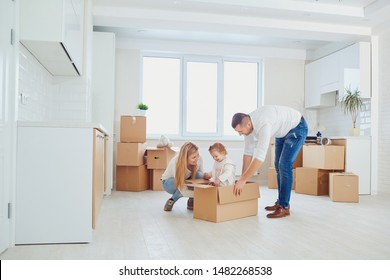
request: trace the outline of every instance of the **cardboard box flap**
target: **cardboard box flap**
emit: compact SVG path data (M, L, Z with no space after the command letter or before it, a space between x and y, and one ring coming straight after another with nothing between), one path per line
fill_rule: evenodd
M215 186L209 185L209 181L204 179L192 179L190 180L186 180L185 183L188 186L200 188L211 188Z
M149 151L164 151L176 153L179 152L180 148L176 147L147 147L146 150Z
M219 187L218 190L218 200L219 204L226 204L236 202L244 201L248 200L257 199L260 197L259 185L256 183L251 182L247 182L242 192L238 197L233 194L233 190L234 186L229 186Z

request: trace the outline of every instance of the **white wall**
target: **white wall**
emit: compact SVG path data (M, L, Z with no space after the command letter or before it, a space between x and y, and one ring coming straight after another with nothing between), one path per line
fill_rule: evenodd
M379 108L378 117L378 157L378 192L390 192L390 140L390 112L389 108L390 100L390 30L386 33L379 35L379 42L378 77L379 84L378 89L379 94L378 99Z
M277 104L290 106L302 110L304 97L304 59L293 59L289 57L287 58L265 58L263 67L264 79L263 83L265 104ZM119 142L119 128L121 115L137 115L136 104L140 101L141 87L141 75L140 71L141 63L141 49L124 48L123 42L118 44L123 48L117 48L116 53L116 92L115 125L115 136L116 142ZM185 140L191 141L192 140L202 149L206 149L217 140L182 139L178 140L172 139L176 146L181 146ZM244 144L243 141L235 141L223 142L227 147L233 149L242 149ZM268 156L260 171L261 177L264 181L267 177L267 169L270 165ZM148 146L155 146L158 140L152 139L148 139ZM206 50L203 48L200 52L205 54ZM211 48L208 54L213 53ZM165 45L163 45L166 52Z
M339 104L334 107L325 108L318 110L318 116L317 114L318 123L325 127L323 134L323 136L348 136L350 130L353 126L352 119L350 114L344 114L343 108ZM360 128L360 132L362 136L371 136L371 104L369 100L366 100L362 102L364 104L359 114L356 125Z
M115 101L115 123L114 127L115 135L115 141L119 143L119 135L120 115L136 115L137 111L136 106L140 99L140 93L141 81L140 64L141 55L139 50L127 49L116 49L116 81L115 86L116 90Z
M283 105L292 107L296 109L301 110L303 106L304 94L304 60L269 58L265 58L263 62L264 64L264 95L263 97L265 105Z
M304 70L305 60L273 58L264 58L264 65L263 99L265 105L282 105L294 108L301 112L308 124L309 130L314 127L317 119L317 111L307 110L304 107Z
M88 90L89 85L80 77L53 77L36 59L29 51L19 44L19 87L18 120L39 121L53 121L57 120L80 121L87 121L89 117L88 104L89 101Z

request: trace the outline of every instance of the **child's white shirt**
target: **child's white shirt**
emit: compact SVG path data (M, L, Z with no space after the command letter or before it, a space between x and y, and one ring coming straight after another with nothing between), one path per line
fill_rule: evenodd
M235 164L230 158L226 157L223 161L219 162L218 161L214 161L213 168L212 167L210 182L214 182L218 178L220 181L220 186L225 186L234 185L236 177L235 176L235 168L236 168Z

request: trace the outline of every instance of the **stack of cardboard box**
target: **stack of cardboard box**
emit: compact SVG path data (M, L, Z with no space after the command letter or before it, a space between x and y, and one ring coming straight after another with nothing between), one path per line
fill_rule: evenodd
M358 202L358 176L352 173L345 173L345 146L328 145L305 144L301 150L293 166L294 178L293 188L296 193L311 195L329 195L332 201L347 202ZM271 143L271 166L268 171L268 188L277 188L276 172L274 166L274 144Z
M146 140L146 117L140 116L121 116L120 123L120 141L117 145L116 172L116 190L123 191L144 191L149 187L147 168L145 162Z
M166 148L157 148L149 147L146 149L147 159L147 167L150 171L150 181L152 184L151 186L152 190L157 191L163 190L162 184L161 177L167 167L170 160L175 156L178 149L176 148L164 147Z
M345 173L345 155L344 146L328 145L303 145L303 167L297 168L296 171L296 193L315 195L329 195L332 201L358 202L358 176L351 173Z
M341 146L327 145L303 145L303 167L298 168L296 172L296 193L312 195L329 195L329 173L344 170L344 147Z
M271 167L268 168L268 188L272 189L276 189L278 188L277 181L276 170L274 166L275 154L275 144L271 142L270 146L271 158ZM303 163L302 156L302 149L301 149L293 165L293 184L292 188L294 191L295 187L296 169L298 167L302 167L302 161Z

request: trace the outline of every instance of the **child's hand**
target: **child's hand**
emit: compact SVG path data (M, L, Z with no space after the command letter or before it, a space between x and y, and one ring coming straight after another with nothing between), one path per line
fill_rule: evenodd
M209 180L211 177L206 171L203 176L203 179Z
M217 177L214 182L215 187L216 186L219 186L220 185L220 181Z

